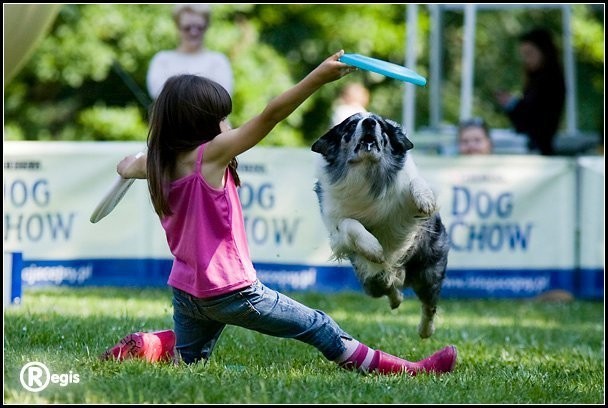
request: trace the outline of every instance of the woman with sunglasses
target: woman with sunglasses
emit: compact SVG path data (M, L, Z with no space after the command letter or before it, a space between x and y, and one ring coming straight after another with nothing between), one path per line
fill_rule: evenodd
M163 50L154 55L150 63L147 74L147 86L149 94L153 99L157 98L166 80L173 75L182 74L192 74L206 77L217 82L232 95L233 91L233 73L230 61L223 53L207 49L204 44L205 35L210 23L211 11L209 4L176 4L173 10L173 19L179 32L180 42L177 48L172 50Z

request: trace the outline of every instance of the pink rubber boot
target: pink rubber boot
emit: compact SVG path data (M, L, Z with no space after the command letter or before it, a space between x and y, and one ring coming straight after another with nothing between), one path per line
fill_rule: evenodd
M106 350L100 357L102 360L115 359L121 361L133 358L143 358L149 362L168 361L172 360L174 355L175 339L175 333L171 330L164 330L149 333L143 332L138 332L127 335L114 346Z
M166 330L162 331L157 331L150 333L143 333L144 339L144 347L143 358L150 362L165 361L171 361L174 355L175 339L175 333L171 330Z
M174 356L176 340L175 332L172 330L163 330L161 331L156 331L152 333L160 339L162 346L162 353L161 357L169 360L173 358Z
M436 352L430 356L418 362L411 362L394 356L379 350L376 351L379 358L377 367L374 371L384 374L398 373L405 372L413 376L421 372L430 372L438 374L451 372L455 366L457 358L457 350L455 346L450 345Z

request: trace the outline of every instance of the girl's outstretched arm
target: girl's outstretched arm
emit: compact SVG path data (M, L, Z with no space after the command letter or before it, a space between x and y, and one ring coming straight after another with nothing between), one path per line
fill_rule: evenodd
M207 164L213 163L224 168L232 158L248 150L260 141L281 121L287 117L309 97L323 85L336 80L355 70L354 68L337 60L345 52L342 50L330 56L298 83L272 100L261 113L251 119L238 128L222 133L209 142L205 152L205 160Z

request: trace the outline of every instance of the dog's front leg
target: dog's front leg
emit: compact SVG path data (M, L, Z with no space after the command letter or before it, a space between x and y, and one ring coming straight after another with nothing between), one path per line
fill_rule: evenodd
M403 294L401 289L400 289L396 286L392 286L389 291L388 295L389 303L391 309L395 309L401 305L403 298Z
M383 248L379 242L359 221L349 218L345 218L338 223L334 232L331 236L331 241L332 249L337 256L344 253L353 252L357 253L374 263L383 263L385 260Z
M413 201L417 209L423 216L427 217L436 212L437 208L436 198L432 190L426 181L420 177L415 177L410 182L410 193Z
M425 179L420 176L416 165L412 157L406 160L404 169L409 181L409 197L415 206L416 210L419 214L419 217L427 218L437 211L437 207L435 195Z

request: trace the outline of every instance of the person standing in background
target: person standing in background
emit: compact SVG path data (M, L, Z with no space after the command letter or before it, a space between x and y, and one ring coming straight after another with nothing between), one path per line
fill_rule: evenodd
M370 100L370 94L367 88L359 82L352 82L345 85L335 103L331 120L331 126L334 126L340 123L345 119L356 113L367 112L367 107Z
M528 135L530 150L547 156L556 155L553 144L560 122L564 108L566 89L563 71L558 55L557 47L554 43L550 32L542 28L536 28L519 36L519 51L522 61L525 74L525 80L522 97L516 97L504 91L497 92L496 97L497 101L505 111L516 131Z
M156 100L166 80L173 75L182 74L192 74L206 77L220 83L232 96L234 78L231 64L227 56L220 52L207 49L204 44L205 35L210 25L211 9L209 4L176 4L173 10L173 18L180 35L180 43L176 49L160 51L153 56L148 69L146 81L149 95Z
M488 155L493 153L493 145L487 124L482 118L474 117L460 122L458 129L458 149L460 155Z

